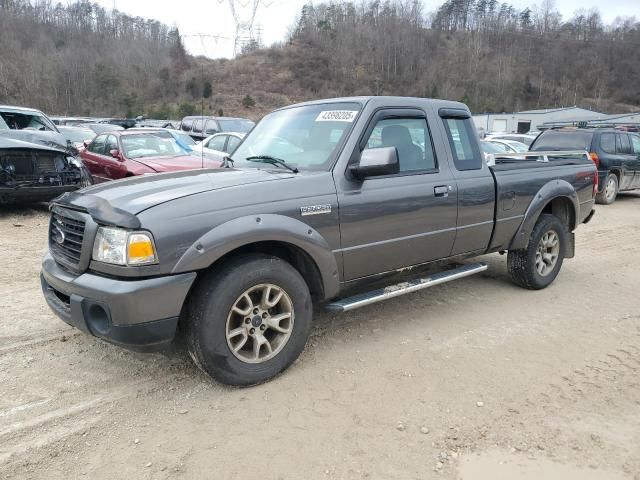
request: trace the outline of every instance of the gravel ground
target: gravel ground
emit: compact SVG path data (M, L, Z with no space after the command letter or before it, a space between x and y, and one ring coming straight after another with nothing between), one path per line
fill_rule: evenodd
M600 207L593 221L577 231L577 258L566 261L556 282L545 291L531 292L512 286L506 272L506 256L485 256L488 272L339 316L320 312L305 352L288 372L263 386L237 390L216 384L195 369L180 350L170 355L137 355L79 333L52 316L41 296L37 271L46 244L47 208L3 208L0 217L0 478L43 479L89 478L94 479L433 479L640 479L640 194L627 194L610 207Z

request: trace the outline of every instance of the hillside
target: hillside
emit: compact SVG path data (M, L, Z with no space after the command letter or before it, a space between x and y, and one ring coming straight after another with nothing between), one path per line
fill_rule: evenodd
M35 106L52 114L175 117L201 111L257 118L274 107L311 98L351 95L386 94L438 97L466 101L474 111L508 111L527 108L575 105L606 111L640 110L640 26L633 18L617 19L612 25L604 25L597 11L581 12L564 22L548 0L546 7L518 10L494 0L448 0L434 13L426 14L417 2L371 1L360 4L334 3L303 7L289 38L283 45L247 52L232 60L211 60L186 54L178 31L160 23L106 10L85 0L66 6L23 0L0 0L0 103Z

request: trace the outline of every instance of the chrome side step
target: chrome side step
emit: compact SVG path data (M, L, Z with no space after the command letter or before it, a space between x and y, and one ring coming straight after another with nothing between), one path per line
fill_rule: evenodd
M441 272L439 272L431 276L397 284L380 289L346 298L337 300L326 305L325 309L335 312L344 312L348 311L410 293L444 283L462 278L479 273L486 270L489 267L483 263L475 263L465 265Z

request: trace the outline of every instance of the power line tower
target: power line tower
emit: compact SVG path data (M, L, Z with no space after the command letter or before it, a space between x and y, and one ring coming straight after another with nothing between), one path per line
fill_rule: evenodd
M261 5L265 8L269 7L273 2L268 2L264 0L227 0L235 23L235 30L233 56L235 56L240 52L248 45L261 45L262 30L261 26L255 26L256 17L259 6ZM218 0L219 4L226 0Z

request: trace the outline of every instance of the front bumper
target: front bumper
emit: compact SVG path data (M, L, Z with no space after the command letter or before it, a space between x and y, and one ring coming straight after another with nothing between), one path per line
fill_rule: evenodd
M0 185L0 204L7 203L31 203L48 201L64 193L77 190L81 187L77 185L51 186L40 186L19 188L5 187Z
M153 351L161 349L173 340L176 331L179 315L189 290L196 276L195 272L138 280L122 280L86 273L75 275L61 268L48 253L42 262L41 280L44 297L54 313L67 323L85 332L115 344L137 351Z

